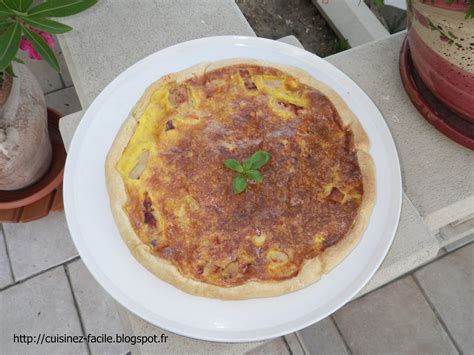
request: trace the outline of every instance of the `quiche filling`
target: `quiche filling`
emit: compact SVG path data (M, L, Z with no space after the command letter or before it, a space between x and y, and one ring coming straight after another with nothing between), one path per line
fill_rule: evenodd
M344 126L335 108L327 97L278 69L254 65L234 65L215 70L180 83L170 82L155 91L116 167L125 185L128 199L123 207L137 235L157 256L173 263L184 277L223 287L232 287L251 281L278 281L296 276L304 262L315 257L347 235L353 225L362 201L363 187L352 131ZM251 183L243 193L234 195L231 185L233 172L223 166L223 161L230 158L241 161L260 150L271 153L271 160L261 168L263 183Z

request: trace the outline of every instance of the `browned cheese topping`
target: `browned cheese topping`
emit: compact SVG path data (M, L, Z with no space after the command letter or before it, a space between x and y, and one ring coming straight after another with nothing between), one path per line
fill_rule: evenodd
M362 179L351 131L343 127L341 119L329 99L316 90L277 69L252 65L237 65L218 69L179 84L174 82L166 84L155 92L117 166L126 186L128 198L124 208L137 235L160 257L174 264L183 276L207 283L226 287L239 285L251 280L262 281L281 280L296 276L305 260L313 258L348 234L355 221L363 192ZM263 183L252 183L242 194L233 194L232 179L235 173L223 166L224 160L231 158L242 161L258 150L268 151L271 155L270 162L260 169L264 177Z

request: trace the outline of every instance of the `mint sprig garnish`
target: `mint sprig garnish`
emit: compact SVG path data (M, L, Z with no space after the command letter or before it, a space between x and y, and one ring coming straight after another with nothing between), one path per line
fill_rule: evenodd
M238 160L232 159L228 159L224 161L224 165L231 170L232 170L240 174L233 178L232 188L234 193L238 194L244 191L248 186L248 181L250 180L259 183L263 182L263 177L258 169L267 164L271 156L269 152L263 151L257 151L249 158L245 160L242 165Z
M241 173L245 171L240 163L240 162L234 159L228 159L224 161L224 165L228 168L232 170Z
M242 192L247 188L248 184L248 183L245 177L241 175L238 175L233 178L233 185L232 183L234 193L237 194L238 194Z

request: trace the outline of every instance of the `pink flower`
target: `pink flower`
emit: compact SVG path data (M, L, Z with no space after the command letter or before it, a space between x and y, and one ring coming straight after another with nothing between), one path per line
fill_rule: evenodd
M20 44L20 49L26 52L30 58L35 60L39 60L43 59L41 57L33 47L29 41L27 39L23 38L22 37Z
M42 58L39 53L35 50L30 41L25 38L22 38L20 44L20 49L26 52L31 59L37 60L41 60ZM32 28L31 29L32 31L40 35L41 37L46 43L50 48L54 48L55 43L54 40L53 36L49 33Z
M50 48L54 48L55 44L53 36L50 33L34 29L31 30L37 33L38 33L47 44Z

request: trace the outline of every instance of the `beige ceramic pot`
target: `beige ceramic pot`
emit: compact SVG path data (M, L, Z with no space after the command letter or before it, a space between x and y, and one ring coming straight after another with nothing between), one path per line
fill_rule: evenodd
M50 166L52 156L52 152L48 129L47 113L44 95L40 86L33 74L23 65L15 66L16 78L7 77L0 89L0 190L15 190L23 188L36 182L44 175Z

